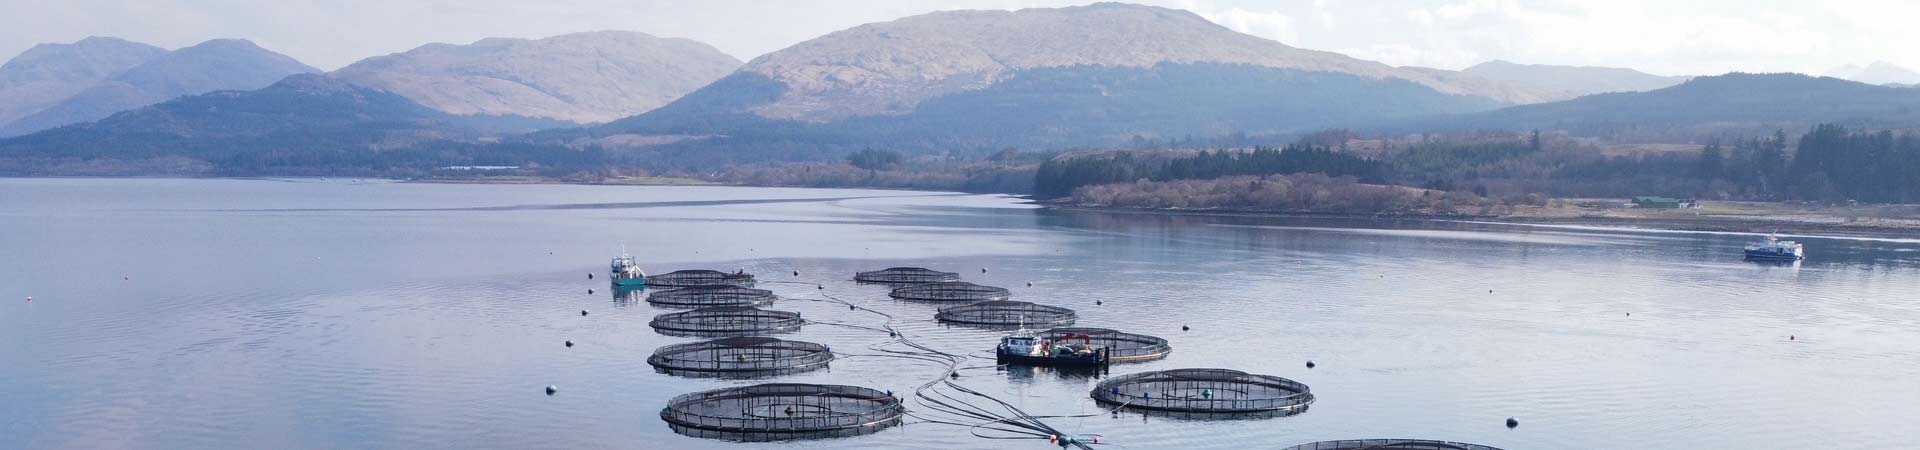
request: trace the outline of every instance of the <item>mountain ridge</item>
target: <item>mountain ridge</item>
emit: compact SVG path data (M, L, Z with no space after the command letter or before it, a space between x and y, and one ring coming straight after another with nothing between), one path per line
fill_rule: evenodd
M0 125L4 125L52 106L112 76L168 52L158 47L111 37L91 36L72 43L44 43L36 45L0 65Z
M51 106L0 127L0 136L18 135L70 124L88 122L108 117L114 113L157 103L178 97L222 90L250 90L265 87L289 75L319 71L287 56L264 49L245 39L214 39L164 54L127 69Z
M1689 77L1655 75L1628 68L1513 63L1505 60L1492 60L1464 68L1461 72L1489 79L1527 84L1563 92L1572 97L1611 92L1638 92L1669 87L1686 81Z
M331 73L336 77L403 95L422 104L454 115L511 115L564 120L580 123L603 122L652 110L716 80L739 66L741 62L704 43L683 38L664 38L632 31L598 31L567 34L538 39L488 38L466 44L431 43L403 52L367 58Z

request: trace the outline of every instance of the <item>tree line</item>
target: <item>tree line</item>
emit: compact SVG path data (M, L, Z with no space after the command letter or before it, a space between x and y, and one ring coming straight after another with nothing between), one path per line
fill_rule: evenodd
M1257 147L1251 151L1214 150L1202 151L1189 155L1167 157L1163 154L1151 154L1141 157L1134 152L1072 156L1053 159L1041 164L1037 170L1034 186L1035 194L1044 197L1062 197L1071 195L1078 187L1143 180L1158 181L1301 173L1316 173L1337 177L1354 177L1363 182L1382 183L1390 168L1382 162L1349 153L1307 144L1290 144L1283 148Z

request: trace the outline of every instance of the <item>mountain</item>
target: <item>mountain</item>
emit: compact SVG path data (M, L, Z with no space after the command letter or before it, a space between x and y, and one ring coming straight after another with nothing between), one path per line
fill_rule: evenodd
M286 56L258 47L250 41L234 39L217 39L169 52L127 69L43 110L0 127L0 136L17 135L64 125L98 120L117 112L157 103L177 97L223 90L249 90L262 88L292 74L318 71Z
M1515 106L1487 112L1397 121L1373 127L1382 131L1440 131L1469 129L1560 130L1582 135L1705 127L1792 128L1824 123L1855 124L1872 127L1920 127L1920 89L1880 86L1828 77L1814 77L1798 74L1761 74L1731 73L1726 75L1698 77L1676 86L1644 92L1598 94L1560 102Z
M1395 67L1327 52L1304 50L1230 30L1187 11L1123 4L1099 4L1075 7L1008 11L944 11L837 31L757 58L729 76L658 110L592 129L594 137L627 134L684 138L684 145L760 150L817 148L829 153L848 146L891 145L918 149L1098 145L1145 137L1289 132L1349 121L1423 114L1466 112L1565 98L1559 94L1452 72Z
M165 49L110 37L89 37L70 44L38 44L0 66L0 124L5 124L42 110L78 93L116 74L166 53Z
M1676 85L1686 81L1689 77L1660 76L1624 68L1527 64L1520 64L1499 60L1493 60L1466 68L1461 72L1487 79L1519 83L1567 93L1574 97L1600 93L1648 91Z
M452 114L518 116L555 119L584 123L603 122L652 110L723 77L741 65L740 61L704 43L685 39L661 38L638 32L606 31L562 35L538 40L489 38L466 45L429 44L409 51L362 60L332 73L335 77L402 95L424 105Z
M57 128L0 141L0 173L15 175L78 174L148 174L158 172L199 175L210 174L367 174L389 176L413 176L448 165L541 165L555 167L598 167L606 164L601 154L551 146L491 143L488 134L457 117L426 107L398 95L317 74L295 74L260 90L222 91L184 97L112 115L100 121Z
M1881 61L1876 61L1852 74L1848 79L1871 84L1896 84L1907 85L1920 84L1920 74L1906 68Z

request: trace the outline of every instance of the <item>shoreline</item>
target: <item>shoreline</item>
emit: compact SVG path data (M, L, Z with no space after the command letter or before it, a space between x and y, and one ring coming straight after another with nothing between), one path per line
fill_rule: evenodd
M1706 215L1690 217L1549 216L1412 213L1369 213L1216 209L1179 209L1114 207L1048 203L1044 201L1031 202L1056 210L1134 214L1157 214L1195 216L1302 218L1323 219L1407 220L1547 227L1580 227L1627 231L1718 233L1763 235L1773 233L1798 236L1886 239L1920 239L1920 227L1913 225L1840 222L1814 222L1799 220L1774 220L1722 215ZM1837 216L1824 216L1829 219L1842 219Z

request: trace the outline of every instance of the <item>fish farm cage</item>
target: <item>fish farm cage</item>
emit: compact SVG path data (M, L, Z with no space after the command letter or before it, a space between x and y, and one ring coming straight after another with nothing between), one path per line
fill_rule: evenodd
M742 273L730 273L713 270L680 270L672 272L648 276L645 281L647 285L657 287L680 287L722 285L741 287L752 287L757 282L752 274Z
M825 367L834 357L827 345L765 337L731 337L706 341L665 346L657 349L647 360L658 372L683 376L741 376L746 377L792 373Z
M765 310L747 306L724 306L703 308L682 312L662 314L652 319L649 324L659 334L678 336L715 337L726 336L748 336L789 332L799 330L805 322L797 312Z
M1070 325L1077 319L1077 313L1070 309L1021 301L1000 300L982 302L939 309L935 317L939 322L968 326L994 328L1048 327Z
M881 270L860 272L855 274L855 280L862 283L895 284L911 284L945 282L957 282L961 279L958 273L938 271L917 267L893 267Z
M1166 357L1172 349L1168 341L1162 338L1148 335L1128 333L1102 328L1084 328L1067 327L1050 329L1038 334L1042 338L1057 341L1070 338L1077 339L1083 335L1093 347L1105 347L1108 351L1111 362L1133 362L1154 360Z
M659 415L676 432L687 436L754 442L841 437L868 434L900 423L906 412L903 403L889 392L854 386L781 383L773 383L720 389L680 395L671 399Z
M934 282L904 286L892 290L888 296L899 300L933 302L973 302L1007 300L1011 295L1009 290L999 287L980 285L967 282Z
M733 306L762 306L770 304L779 299L771 291L727 285L701 285L661 291L649 294L646 301L651 305L670 308L699 308Z
M1307 385L1276 376L1258 375L1227 369L1175 369L1115 376L1099 383L1091 393L1091 397L1101 403L1136 411L1200 418L1266 417L1290 415L1302 412L1315 400Z
M1366 439L1364 440L1341 440L1316 442L1289 447L1283 450L1501 450L1497 448L1481 445L1453 442L1429 440L1403 439Z

